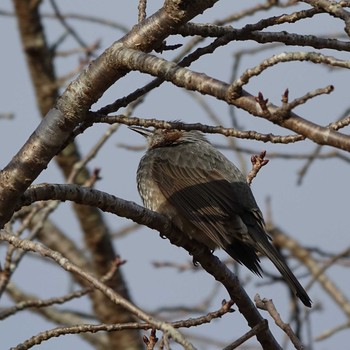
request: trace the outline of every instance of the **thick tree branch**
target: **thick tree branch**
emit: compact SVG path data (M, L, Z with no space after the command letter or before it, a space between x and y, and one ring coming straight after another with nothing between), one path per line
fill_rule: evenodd
M193 256L194 260L200 263L204 269L225 286L230 296L246 319L250 327L253 327L260 323L263 319L250 299L240 284L236 276L216 257L203 245L188 238L176 229L172 223L165 217L157 213L151 211L132 202L121 199L106 193L88 188L84 188L74 185L39 185L28 189L18 204L19 206L28 205L36 201L53 199L65 201L70 200L87 205L92 205L97 207L104 211L113 213L119 216L126 217L136 222L147 226L158 231L165 236L174 244L184 248ZM263 348L272 349L281 349L269 330L258 334L257 337Z
M71 92L66 92L58 102L65 106L64 114L55 109L48 114L43 122L10 164L3 171L0 176L0 192L2 193L0 203L0 221L4 224L12 214L10 203L14 197L25 189L47 165L53 156L57 155L56 159L66 178L68 178L76 162L80 160L80 155L74 143L70 143L63 151L61 146L70 134L76 120L84 118L84 114L90 107L92 102L100 96L119 77L125 74L125 70L119 70L105 62L109 60L108 53L98 63L92 64L90 71L95 73L95 84L90 73L81 75L88 78L83 82L78 78L76 84L72 84L69 91L75 91L79 96L71 96ZM28 64L37 97L38 108L43 116L50 110L58 96L58 92L53 61L54 53L47 44L39 12L39 2L33 7L34 2L15 0L16 12ZM213 5L216 1L194 1L180 14L178 10L187 5L187 1L176 1L177 7L170 1L155 16L132 31L121 40L128 46L148 51L158 46L167 35L170 28L174 29L179 25L184 23L198 13ZM108 262L114 259L116 255L109 236L109 231L98 210L92 207L73 205L85 236L87 244L91 251L95 269L101 276L105 273ZM117 306L107 302L100 293L92 293L96 313L103 322L120 322L128 319L128 314L123 313ZM122 275L119 271L109 285L125 296L129 297L127 289ZM118 333L110 334L112 340L111 347L122 347L121 338L124 334ZM135 349L143 346L133 331L130 337L125 342L131 349L131 344L135 343ZM76 182L83 184L89 176L87 169L83 167ZM103 88L97 82L103 80L99 75L112 77ZM83 102L73 105L69 104L74 100ZM103 89L97 92L92 86ZM100 69L92 68L101 64ZM64 102L68 95L69 102ZM109 70L105 74L102 70ZM87 98L81 99L84 94Z
M96 102L109 87L129 71L124 68L122 69L113 55L118 42L109 48L95 61L73 82L69 86L58 100L55 108L51 110L27 142L0 174L0 191L1 195L0 206L0 226L4 225L13 214L14 202L47 166L49 162L60 150L74 128L83 121L91 105ZM177 1L166 1L163 7L152 16L143 21L141 26L135 26L132 31L122 38L119 42L128 47L136 48L142 51L150 51L160 45L165 38L177 28L216 3L218 0L179 0Z
M178 66L174 62L169 62L163 59L131 49L125 49L121 44L115 47L115 55L120 64L131 70L136 70L156 76L160 76L178 86L212 96L235 106L243 109L256 116L264 118L274 123L291 130L321 145L328 145L345 150L350 151L350 137L327 127L320 126L299 116L294 113L289 111L286 106L278 107L272 104L267 104L263 109L259 100L244 90L239 95L235 92L233 97L230 85L202 73L198 73Z

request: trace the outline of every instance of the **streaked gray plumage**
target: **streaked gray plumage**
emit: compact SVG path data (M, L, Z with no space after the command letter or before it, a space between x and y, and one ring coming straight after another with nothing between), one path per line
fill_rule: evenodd
M140 162L137 174L138 189L144 204L148 208L169 217L179 229L191 237L203 243L212 250L218 247L223 249L238 262L245 265L253 272L260 276L262 271L256 251L265 255L273 262L293 291L307 307L311 307L311 300L285 262L283 258L271 243L271 239L266 231L263 217L243 174L198 131L160 130L151 131L147 129L136 127L130 127L147 138L148 150Z

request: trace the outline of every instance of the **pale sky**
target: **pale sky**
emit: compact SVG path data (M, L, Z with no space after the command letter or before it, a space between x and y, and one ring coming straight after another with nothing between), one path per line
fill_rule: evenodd
M301 186L297 186L298 172L305 164L305 160L273 159L259 174L251 187L263 213L266 212L265 199L271 197L273 221L303 245L335 253L349 247L349 210L348 165L340 160L319 160L313 163ZM210 294L214 286L213 278L202 271L178 273L168 269L153 269L152 261L165 261L185 263L191 260L187 252L160 238L157 232L143 228L115 242L117 251L127 262L122 268L135 304L148 311L165 306L192 306ZM1 120L0 139L1 154L0 165L4 167L33 131L40 120L14 18L1 16L0 25L0 43L2 48L0 69L1 99L0 113L14 113L14 120ZM308 91L331 84L335 86L335 91L330 95L319 97L295 110L302 116L324 126L338 119L349 105L348 72L344 70L334 70L306 63L285 63L274 67L251 81L246 88L252 95L263 91L264 97L277 104L284 90L289 87L290 98L300 97ZM142 146L144 139L122 126L90 164L90 169L100 167L102 180L96 185L98 189L141 204L136 187L136 169L143 152L132 152L116 146L120 143ZM170 120L181 119L185 122L213 123L185 90L166 85L152 92L135 112L135 116ZM45 298L64 295L71 286L66 273L39 260L27 257L12 279L25 290ZM62 12L99 16L130 27L137 22L137 0L127 1L119 8L116 1L66 0L59 3ZM2 322L0 329L2 348L6 349L29 337L54 326L28 312L23 312ZM254 42L234 42L211 57L206 56L190 68L229 82L234 53L240 49L257 47ZM312 314L312 337L317 336L324 331L345 322L345 316L316 283L308 293L315 304L319 301L325 304L323 310ZM208 337L220 335L226 345L246 331L245 321L237 312L198 330L198 334L204 334ZM256 282L248 285L247 292L253 298L256 293L273 299L283 319L288 322L287 288L276 285L274 289L259 285L262 281L245 269L241 269L241 280L249 278ZM101 52L123 35L121 31L94 24L71 20L72 24L88 44L101 39ZM142 82L148 82L150 78L133 72L110 88L95 108L102 106L132 91ZM271 152L306 153L315 149L316 145L308 141L291 145L274 145L238 139L239 145L260 151L266 149L268 159ZM343 22L329 17L326 24L319 20L311 20L283 28L306 34L343 32ZM263 133L288 134L290 132L236 109L239 124L243 130L255 130ZM63 203L53 217L57 225L65 224L66 231L81 244L81 235L77 224L70 213L70 203ZM65 336L40 344L40 350L70 348L90 349L89 345L75 336ZM280 52L296 50L313 51L310 47L299 48L282 46L250 56L244 56L239 71L255 66L263 59ZM109 125L95 125L77 139L83 155L87 153ZM194 21L204 22L223 17L234 10L232 1L224 0ZM332 267L326 273L342 291L348 292L350 288L348 268ZM315 345L314 349L339 349L349 338L349 330L345 330ZM222 102L204 95L205 100L221 119L225 126L230 126L228 107ZM59 38L63 31L60 25L51 18L44 21L50 44ZM53 163L36 181L59 183L64 181ZM65 74L77 66L78 56L57 59L58 74ZM130 221L108 214L107 218L112 231L130 223ZM229 298L221 286L211 310L219 309L222 298ZM262 13L234 25L238 28L245 23L253 23L267 14ZM227 145L227 141L224 136L209 136L213 143ZM0 10L12 10L12 1L5 0L0 3ZM275 269L263 258L263 266L267 271L277 274ZM234 152L224 151L227 157L240 166ZM148 14L158 8L163 1L152 1ZM71 49L77 46L70 38L61 49ZM325 54L341 58L346 55L326 49ZM272 330L278 340L283 339L283 334L272 325ZM0 300L0 308L10 305L8 298ZM43 12L52 12L48 2L44 1ZM80 301L81 310L87 311L88 303ZM177 36L169 42L183 42L182 37ZM237 2L247 7L255 1ZM300 280L304 286L308 284L309 277ZM0 248L0 261L3 261L4 249ZM227 258L223 252L216 252L220 257ZM249 154L245 158L249 168ZM332 150L324 147L324 152Z

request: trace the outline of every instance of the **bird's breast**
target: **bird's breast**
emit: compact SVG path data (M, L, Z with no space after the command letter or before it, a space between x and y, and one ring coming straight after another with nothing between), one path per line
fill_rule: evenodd
M191 238L201 242L211 249L216 249L216 244L200 230L182 215L166 198L161 191L157 183L152 178L152 162L146 157L141 160L137 174L137 179L138 189L144 205L147 208L165 216L172 220L173 224L181 230L184 233Z

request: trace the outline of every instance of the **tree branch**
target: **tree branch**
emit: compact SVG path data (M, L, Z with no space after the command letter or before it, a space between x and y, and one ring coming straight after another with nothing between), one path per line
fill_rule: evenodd
M28 205L35 201L53 199L65 201L70 200L83 204L95 206L104 211L128 218L136 222L147 226L158 231L169 239L172 244L182 247L188 251L193 257L195 261L199 262L205 270L209 273L218 281L224 285L230 296L246 319L250 327L253 327L260 323L263 319L250 299L240 284L237 277L215 256L203 245L190 239L179 231L167 218L155 212L151 211L132 202L121 199L109 194L89 188L84 188L74 185L55 185L51 184L34 186L27 190L17 206ZM273 349L280 349L280 347L269 330L267 330L257 335L258 340L264 348Z

